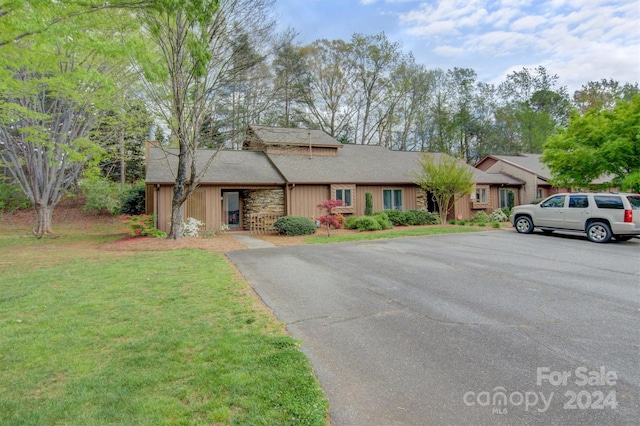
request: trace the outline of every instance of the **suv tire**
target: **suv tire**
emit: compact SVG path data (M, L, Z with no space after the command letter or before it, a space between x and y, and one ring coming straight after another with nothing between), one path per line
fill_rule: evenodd
M605 243L609 241L612 237L612 233L609 226L605 223L601 222L592 222L588 224L586 231L588 239L593 242L600 243Z
M527 216L519 216L515 221L515 227L517 231L518 232L524 234L530 234L534 229L533 223L531 219Z

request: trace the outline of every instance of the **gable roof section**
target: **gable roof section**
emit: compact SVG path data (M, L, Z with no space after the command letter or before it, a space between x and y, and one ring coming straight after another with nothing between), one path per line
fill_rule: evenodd
M248 129L245 143L255 141L268 145L281 145L308 146L310 143L312 146L341 148L344 145L321 130L286 128L280 128L251 125Z
M207 169L201 181L203 183L230 184L271 184L282 185L286 182L283 177L271 163L264 153L252 151L219 151ZM146 182L151 184L162 183L174 183L177 168L178 149L163 149L156 147L150 147L146 178ZM196 162L197 171L204 170L210 158L216 152L213 150L198 150Z
M415 181L412 173L418 170L419 152L391 151L384 147L380 146L346 144L337 156L306 156L279 154L268 154L271 160L288 182L302 184L321 183L325 184L336 183L371 184L407 184ZM437 156L442 154L430 154Z
M541 160L541 154L524 153L513 156L507 156L495 155L489 156L505 162L530 172L535 174L540 178L544 180L549 180L551 176L551 172Z
M497 185L518 186L523 185L525 182L519 179L504 173L488 173L476 168L473 168L473 179L476 184L493 184Z

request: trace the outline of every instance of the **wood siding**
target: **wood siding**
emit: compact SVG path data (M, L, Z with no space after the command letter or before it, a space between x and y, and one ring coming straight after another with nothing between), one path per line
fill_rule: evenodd
M330 185L296 185L292 187L289 186L286 197L287 209L287 215L295 215L307 217L313 219L324 214L317 207L317 205L330 198Z
M365 193L369 191L372 195L374 213L383 210L383 190L388 189L401 189L403 192L402 196L403 208L404 211L411 210L415 210L417 207L416 199L417 195L417 186L413 185L378 185L374 186L364 185L358 185L356 188L356 215L360 216L364 215L365 205Z

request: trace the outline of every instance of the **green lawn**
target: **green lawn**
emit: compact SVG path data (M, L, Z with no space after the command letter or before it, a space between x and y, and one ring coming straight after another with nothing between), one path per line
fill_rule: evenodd
M38 241L33 238L13 238L3 235L0 241L2 276L0 286L0 425L102 424L155 425L195 424L297 425L301 424L326 425L328 404L305 356L300 351L297 344L267 312L257 305L247 286L223 255L194 249L128 253L102 253L85 240L109 241L104 235L84 237L86 247L73 250L67 246L78 243L78 238Z
M421 236L428 235L476 232L489 230L492 228L484 227L442 226L427 226L423 227L413 227L397 228L387 231L381 231L370 233L357 233L341 235L333 235L327 238L325 229L318 230L317 234L325 233L324 235L313 236L305 238L305 244L314 244L329 243L346 242L361 241L392 238Z

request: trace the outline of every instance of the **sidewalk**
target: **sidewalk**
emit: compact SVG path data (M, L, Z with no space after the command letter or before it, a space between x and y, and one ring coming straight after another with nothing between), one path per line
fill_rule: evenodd
M245 245L249 249L268 248L275 247L275 245L271 243L258 238L248 234L232 233L233 237L239 242Z

